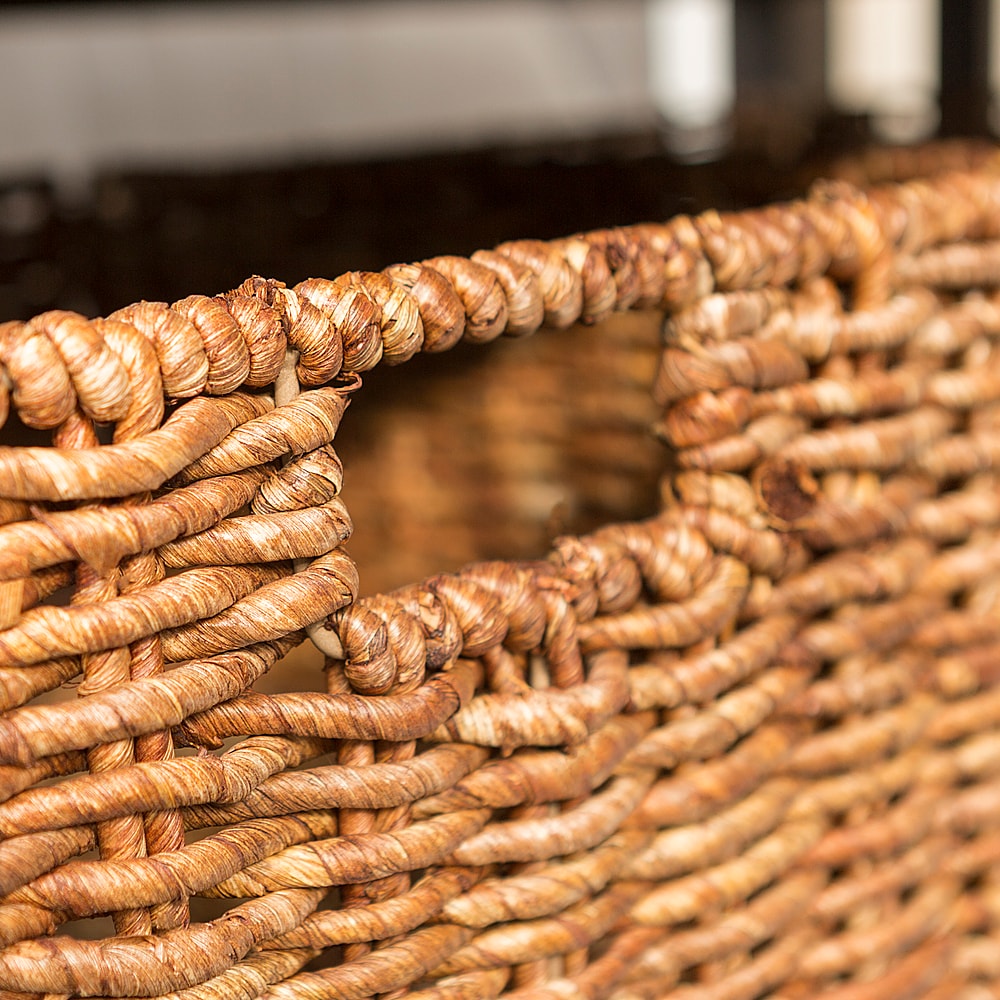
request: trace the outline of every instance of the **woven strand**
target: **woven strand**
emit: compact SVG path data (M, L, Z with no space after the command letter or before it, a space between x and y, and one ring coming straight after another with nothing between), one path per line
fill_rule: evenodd
M863 189L843 179L818 183L800 202L574 235L287 285L255 276L226 294L136 304L97 320L59 311L0 327L0 414L53 435L53 448L0 447L0 995L315 1000L322 997L547 998L975 996L995 989L1000 811L1000 347L1000 181L994 151L944 147L933 157L870 159L866 171L933 174ZM542 325L571 331L492 352L481 381L469 354L433 388L382 400L390 420L367 409L366 372L468 343L527 337ZM410 546L455 569L372 594L365 576L409 559ZM606 525L556 538L543 558L497 560L507 539L544 553L525 523L587 521ZM322 654L301 690L287 676L308 637ZM76 937L74 920L113 916L116 937ZM641 311L665 314L659 345Z

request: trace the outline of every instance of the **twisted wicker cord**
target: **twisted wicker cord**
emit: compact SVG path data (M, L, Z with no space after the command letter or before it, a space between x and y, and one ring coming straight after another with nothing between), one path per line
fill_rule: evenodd
M310 279L291 289L272 279L252 278L233 291L216 297L192 296L173 304L142 302L101 321L56 311L0 327L0 383L4 414L9 393L23 423L39 428L58 428L77 409L93 420L157 424L163 395L178 399L271 384L279 374L288 348L298 352L296 375L303 386L322 385L340 374L365 371L381 361L400 364L419 350L436 351L450 347L462 336L475 341L534 332L542 322L557 327L600 320L613 309L659 307L678 313L717 289L728 293L806 283L830 268L838 277L859 280L860 312L885 300L891 281L908 281L906 276L872 278L892 249L904 245L911 255L946 240L995 234L1000 185L988 171L948 174L935 181L886 186L866 195L846 184L818 188L808 200L728 217L715 214L591 233L554 242L525 241L503 244L493 251L387 268L384 273L352 272L334 280ZM60 453L0 452L0 494L28 499L85 497L89 481L92 496L126 495L143 489L120 464L125 459L105 449L99 465L83 476L84 466L100 454L83 453L71 470L57 471ZM930 257L924 269L945 283L952 267L947 248L942 263ZM208 442L186 433L185 445L203 455ZM188 458L144 488L154 488L192 460ZM936 215L943 192L962 194ZM177 454L177 448L159 446L155 454ZM138 340L154 348L135 349Z
M55 435L55 449L0 448L0 991L47 995L313 997L603 997L804 995L859 973L851 995L917 995L991 977L997 826L1000 822L997 499L1000 297L965 291L994 280L1000 235L1000 175L988 167L861 191L844 182L821 183L802 202L498 247L295 285L256 277L224 295L133 305L96 321L59 311L0 327L0 410ZM362 599L334 437L363 372L426 352L600 319L629 307L668 313L653 393L663 413L656 430L676 452L658 517L561 540L538 562L485 562ZM252 685L308 633L326 655L326 692L264 695ZM111 944L53 934L64 921L111 912L122 935ZM238 901L219 919L188 925L187 899L194 894ZM83 674L78 702L28 703ZM302 971L316 954L341 946L339 966ZM43 602L72 580L77 590L68 608ZM114 422L114 442L98 447L96 426ZM175 758L174 745L197 747L198 757ZM340 908L321 908L333 888Z

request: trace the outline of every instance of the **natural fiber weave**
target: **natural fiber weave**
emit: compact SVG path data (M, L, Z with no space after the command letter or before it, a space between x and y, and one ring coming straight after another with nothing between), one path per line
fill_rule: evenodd
M1000 163L982 156L974 166L864 192L845 182L820 183L803 202L536 242L296 285L255 278L226 295L133 305L97 321L60 311L0 327L0 405L55 446L0 448L0 997L366 998L779 998L992 997L1000 988ZM542 324L565 331L414 364L416 379L363 372L455 346L533 333ZM326 654L325 675L309 656L285 655L314 643ZM435 571L425 582L362 598L363 593Z

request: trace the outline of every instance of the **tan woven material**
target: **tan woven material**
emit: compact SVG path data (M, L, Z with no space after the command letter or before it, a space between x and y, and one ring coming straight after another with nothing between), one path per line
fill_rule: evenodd
M802 202L577 236L286 285L256 277L227 295L134 305L97 321L59 311L0 327L0 404L16 441L49 432L53 446L0 448L0 998L162 996L202 1000L396 997L649 1000L653 998L988 997L1000 986L1000 168L980 153L975 166L863 191L844 181L819 183ZM533 333L531 340L447 349Z

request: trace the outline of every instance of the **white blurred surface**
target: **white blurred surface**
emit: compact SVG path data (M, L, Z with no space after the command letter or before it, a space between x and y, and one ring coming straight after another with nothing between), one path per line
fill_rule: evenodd
M280 2L98 3L0 8L0 176L47 174L71 184L104 167L191 167L418 152L499 143L629 132L663 121L681 143L687 130L696 142L722 141L736 96L734 14L738 0L293 0ZM826 98L837 111L872 114L874 128L885 138L912 142L935 127L938 83L938 0L826 0ZM991 87L1000 92L1000 0L993 0ZM788 81L793 104L796 80Z
M654 103L665 119L682 128L702 128L714 125L729 115L736 97L734 42L734 0L649 0L647 39L651 90Z
M827 86L829 97L834 106L843 111L872 114L874 128L886 139L894 141L914 141L930 133L936 125L936 101L940 78L938 55L940 31L937 0L827 0Z
M649 125L653 115L643 55L644 0L507 0L327 3L294 1L285 3L109 5L0 10L0 173L43 172L69 179L108 165L182 166L319 155L346 155L468 146L482 142L569 136Z

